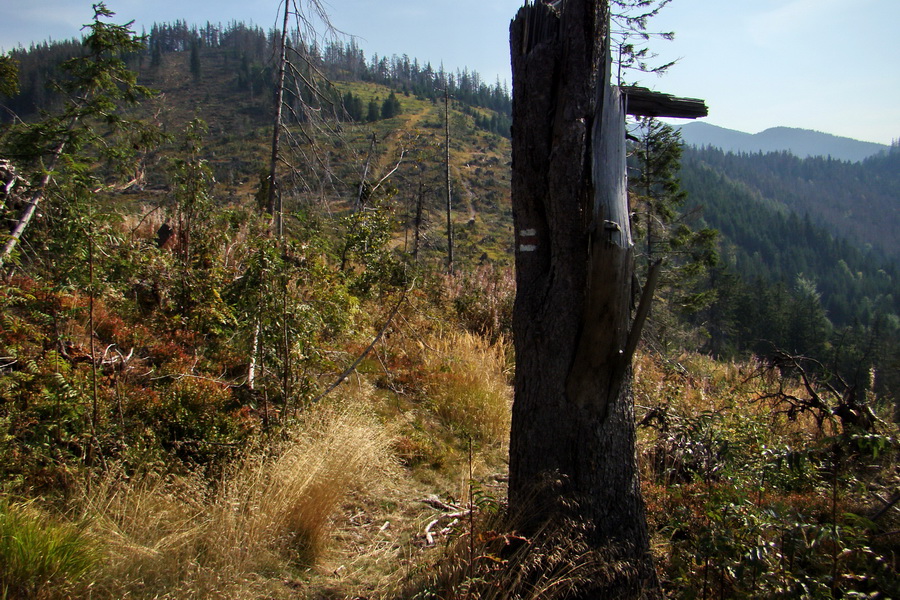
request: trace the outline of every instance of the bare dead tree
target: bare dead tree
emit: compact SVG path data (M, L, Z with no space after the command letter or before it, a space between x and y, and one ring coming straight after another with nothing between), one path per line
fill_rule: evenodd
M250 343L252 351L248 372L248 385L252 389L259 385L260 375L269 373L277 382L285 407L291 404L293 363L296 359L289 325L290 315L289 297L291 282L286 269L290 261L286 233L289 195L319 197L327 204L325 188L330 185L333 197L342 198L350 188L356 191L356 209L360 208L364 193L372 194L396 171L406 152L401 142L396 167L392 160L380 171L376 162L374 135L371 149L364 161L349 141L345 130L346 112L335 87L323 71L317 49L343 34L332 25L322 0L283 0L278 9L276 45L271 49L275 67L273 124L269 159L260 196L264 209L272 218L272 233L281 252L281 270L270 284L280 288L281 300L274 309L281 314L277 330L265 331L261 315L255 318ZM329 153L337 145L349 156L343 164L360 165L361 176L358 181L343 176L332 168ZM264 361L268 369L260 368Z
M510 29L513 70L513 159L512 190L516 240L517 293L513 317L516 358L515 395L510 446L510 506L531 517L524 530L537 530L559 502L539 491L544 488L577 508L562 510L590 527L593 547L613 549L633 568L631 575L597 585L574 598L621 598L656 597L659 591L649 554L649 540L638 480L631 385L631 357L624 354L629 338L639 334L631 324L633 251L625 186L624 112L619 91L610 87L609 10L605 0L565 0L559 10L540 3L521 8ZM560 486L540 486L548 478L559 478Z
M447 271L452 274L454 267L453 246L452 207L452 201L450 171L450 126L449 122L450 102L449 86L444 90L445 118L445 165L446 220L448 252L447 257Z
M826 423L840 422L842 432L846 434L858 431L871 432L879 421L858 385L850 384L839 374L818 360L778 350L752 374L750 378L765 379L776 389L760 393L756 400L771 403L777 414L783 414L792 421L805 414L810 415L815 421L820 432L824 430Z
M515 233L517 293L513 316L516 362L515 389L510 446L509 506L528 517L522 529L533 532L559 512L588 526L593 547L610 551L631 568L613 581L598 581L572 598L653 598L662 596L652 564L645 513L638 479L632 387L632 359L652 298L659 265L653 267L633 318L634 248L626 188L625 153L625 113L631 93L611 85L612 73L610 9L608 0L564 0L560 2L525 4L512 23L510 39L513 71L512 194ZM707 113L701 100L675 99L647 91L634 94L652 98L668 116L700 117ZM548 478L560 482L555 487L542 485Z

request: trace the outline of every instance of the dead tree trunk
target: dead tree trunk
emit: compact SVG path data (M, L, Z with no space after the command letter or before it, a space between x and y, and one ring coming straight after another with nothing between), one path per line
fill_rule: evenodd
M625 186L624 113L618 89L609 87L608 8L606 0L566 0L551 7L540 3L521 8L511 27L513 80L512 193L515 226L517 293L513 319L516 360L515 396L510 451L510 503L513 511L528 515L524 529L533 529L560 511L588 525L593 547L608 549L633 568L611 581L599 581L583 598L654 597L659 592L650 557L644 506L640 492L636 462L630 349L638 332L631 328L633 253ZM541 487L550 477L557 485Z
M418 264L418 257L420 245L421 232L423 217L424 185L420 178L418 192L416 198L416 208L414 224L414 233L413 258L414 264Z
M449 86L445 90L445 170L446 204L447 238L448 247L447 262L448 273L452 274L454 269L453 235L451 205L451 199L450 158L450 136L449 113Z
M280 137L283 125L282 121L285 71L287 60L286 52L287 48L287 35L290 1L285 0L283 19L283 27L281 32L280 51L276 84L275 103L275 111L268 180L266 208L268 213L274 217L274 227L276 235L279 240L283 233L283 210L281 192L277 187L277 171L280 147Z
M6 260L12 253L37 211L39 203L43 200L45 192L52 178L52 173L66 145L65 140L59 142L54 150L48 165L35 191L33 191L24 211L10 235L0 254L0 269L4 265ZM73 119L69 127L69 132L75 125L77 119Z

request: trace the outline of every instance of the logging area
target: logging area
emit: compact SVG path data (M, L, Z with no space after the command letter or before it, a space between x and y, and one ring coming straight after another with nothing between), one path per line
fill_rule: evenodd
M889 181L896 153L853 168L831 162L776 163L788 157L727 157L683 148L678 131L656 117L703 118L706 102L627 85L613 86L616 1L529 2L509 17L513 87L404 56L366 58L355 40L309 44L312 5L288 0L270 31L250 24L155 23L145 38L100 2L83 37L0 54L0 598L59 600L74 598L382 599L795 598L900 597L900 444L895 416L900 330L896 265L834 240L735 175L753 159L774 172L841 168L849 181ZM787 284L753 261L774 251L766 230L794 244L778 253ZM835 295L816 257L839 267L846 295Z

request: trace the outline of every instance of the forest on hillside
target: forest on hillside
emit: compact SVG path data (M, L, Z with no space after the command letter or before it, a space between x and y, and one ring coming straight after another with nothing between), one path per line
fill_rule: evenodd
M291 46L302 53L303 70L320 70L332 82L359 81L388 86L403 94L436 101L447 91L475 121L477 127L508 137L511 112L509 89L498 80L492 84L484 81L478 73L465 68L449 71L404 55L387 57L373 54L368 60L354 39L329 41L324 48L306 45L295 30L290 40ZM159 68L164 54L190 53L192 76L202 80L204 67L209 70L213 54L230 72L229 80L235 91L247 92L261 111L271 110L270 98L266 93L275 74L272 59L277 32L238 22L225 25L208 23L201 27L178 21L171 24L154 24L146 38L147 51L127 57L128 66L138 70ZM21 75L18 93L3 103L7 109L0 117L0 121L10 121L14 115L27 118L52 105L56 100L51 83L61 77L58 67L62 62L80 52L80 42L73 41L33 44L29 49L13 49L8 56L17 62ZM354 110L352 92L343 103L339 97L331 98L331 109L337 119L351 117L360 121L362 114ZM492 113L481 115L475 108L489 108Z
M722 234L724 262L749 295L745 305L773 311L767 315L756 314L744 320L743 347L764 353L762 346L752 344L763 340L795 352L813 354L830 340L828 329L845 330L862 327L891 327L898 310L897 261L882 250L878 241L893 239L873 234L867 238L871 243L863 244L851 234L837 235L842 225L834 218L827 222L828 193L844 202L848 223L860 223L851 211L863 212L861 206L874 197L868 219L883 229L890 228L893 190L885 165L897 160L900 152L855 164L815 158L801 160L786 154L736 156L713 149L686 149L680 178L695 210L702 210L702 219ZM806 310L785 318L778 315L791 295L806 293L818 307L815 312L823 327L819 341L788 339L786 329L779 331L777 323L797 323L813 316ZM801 176L814 191L806 193L791 180L776 185L771 177L772 169L812 171L830 166L830 176L820 178ZM739 313L743 304L726 278L717 286L727 308ZM861 181L871 181L869 187L856 185ZM839 180L838 171L848 175Z
M585 542L585 532L569 524L525 538L505 509L512 381L515 371L511 324L515 290L510 177L510 90L465 68L451 71L404 56L365 56L353 40L318 46L290 33L281 120L276 118L279 33L244 24L155 24L143 39L101 10L83 40L41 43L0 56L0 241L0 598L190 598L560 598L626 569ZM858 212L896 209L896 153L857 166L776 155L742 157L683 149L674 130L651 119L640 123L629 162L638 279L664 259L652 313L634 365L638 455L659 584L673 598L895 597L899 594L897 432L893 417L900 387L900 275L883 219L864 219ZM857 229L839 236L841 203L852 203ZM283 136L273 159L273 125Z
M872 156L860 162L852 162L820 157L801 159L788 153L732 154L713 148L686 150L685 167L701 166L722 173L732 181L743 185L752 193L775 204L777 209L808 218L817 226L824 228L837 238L848 241L865 252L871 247L875 261L886 262L882 254L897 260L900 245L895 234L900 223L900 209L897 204L897 191L900 187L900 147L894 145L889 152Z

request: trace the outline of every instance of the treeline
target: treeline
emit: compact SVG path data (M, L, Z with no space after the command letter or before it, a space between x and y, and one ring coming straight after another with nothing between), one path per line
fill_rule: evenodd
M386 57L374 53L368 61L355 41L330 43L323 48L314 43L308 44L294 30L289 37L292 55L303 60L295 60L296 70L288 73L289 85L302 89L314 74L321 74L333 81L364 81L388 86L396 92L435 102L442 98L447 90L455 103L473 116L477 127L508 137L511 124L511 100L508 87L498 79L493 85L485 82L477 72L463 68L454 72L419 61L406 55ZM200 80L210 61L223 61L233 74L235 88L254 97L269 98L264 92L271 87L275 74L273 60L281 32L243 23L189 25L181 19L172 23L154 24L145 35L146 51L128 58L129 66L137 70L148 65L151 70L161 67L164 54L192 52L191 70L195 78ZM80 42L50 42L14 51L10 55L18 62L22 81L21 92L13 101L4 102L10 110L2 118L8 121L13 113L23 118L35 115L53 101L52 82L60 77L55 65L83 51ZM338 118L372 122L375 116L399 114L399 103L374 107L342 102L342 95L336 93L324 99ZM493 111L490 116L475 110L472 106Z
M860 248L875 247L894 257L900 257L900 238L896 234L900 224L897 196L900 185L900 146L894 145L890 152L871 157L860 163L817 157L802 159L785 152L746 154L727 153L717 148L687 149L685 159L695 164L705 164L764 198L775 199L786 208L801 214L808 214L814 223L825 227L838 237L848 239Z
M881 373L875 385L897 387L888 375L900 356L900 267L876 248L861 249L847 239L836 236L809 216L788 209L779 201L796 191L771 189L772 196L763 196L755 184L751 164L767 165L760 171L760 186L768 173L815 169L830 161L819 159L800 160L785 154L743 156L745 177L737 181L726 175L720 162L706 160L710 157L738 165L742 158L709 149L700 151L685 149L680 179L693 207L702 209L703 221L721 234L721 264L710 272L709 284L716 300L692 318L695 325L704 327L708 334L707 350L719 356L759 355L768 356L779 350L813 357L859 379L860 389L867 389L864 380L873 368ZM833 195L845 194L853 182L846 182ZM850 163L839 163L841 169Z
M492 86L483 81L478 73L464 68L455 72L445 71L443 64L436 70L430 63L420 64L418 60L407 55L386 57L374 54L368 62L355 40L345 43L334 43L327 46L322 54L323 65L334 80L365 81L389 86L420 98L435 101L444 96L444 91L448 90L453 99L468 106L487 108L498 114L494 122L481 120L477 125L482 128L487 129L508 137L511 120L511 100L508 87L498 79Z
M12 122L17 115L23 118L37 114L40 109L49 110L59 105L60 97L53 82L60 82L63 78L63 73L58 66L66 60L83 52L81 41L68 40L33 44L28 48L17 48L9 51L8 56L17 64L19 73L18 83L19 93L12 97L7 98L0 95L0 122Z
M316 44L307 44L294 30L290 36L290 45L324 72L334 81L361 81L381 84L424 99L439 100L447 89L453 99L464 104L490 109L507 116L511 116L511 99L508 86L498 78L493 84L486 83L479 74L464 67L455 71L446 70L441 64L437 69L428 62L423 64L407 55L379 56L376 52L367 60L363 51L353 39L348 42L332 42L321 48ZM225 27L208 23L203 27L188 27L182 20L172 24L155 24L149 33L148 44L151 49L158 48L163 52L187 51L195 43L201 47L237 49L252 62L270 62L274 46L280 38L280 32L276 30L265 31L259 27L233 21Z

